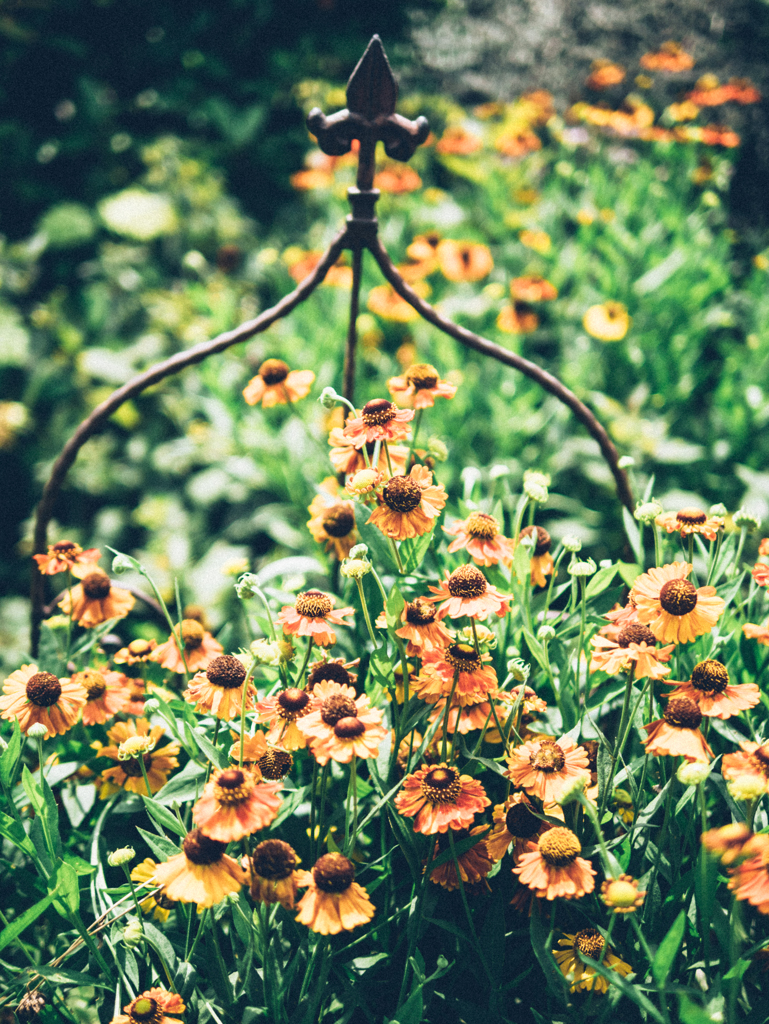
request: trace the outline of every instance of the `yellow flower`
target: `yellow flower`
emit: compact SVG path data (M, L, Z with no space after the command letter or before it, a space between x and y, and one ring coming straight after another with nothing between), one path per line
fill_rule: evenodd
M583 317L583 328L592 336L604 342L618 341L623 339L626 335L632 322L624 304L612 300L590 307Z
M602 957L605 941L596 928L586 928L575 934L565 934L558 944L566 949L552 951L564 976L570 981L570 991L595 989L602 993L608 990L609 982L592 967L583 963L577 953L602 962L604 966L624 976L632 973L632 967L607 950Z

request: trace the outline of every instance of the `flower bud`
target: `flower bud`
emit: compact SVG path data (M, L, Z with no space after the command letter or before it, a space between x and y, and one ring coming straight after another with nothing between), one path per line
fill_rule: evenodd
M663 507L657 502L653 500L652 501L639 504L634 511L634 518L638 521L646 525L651 525L659 515L663 514Z
M586 776L580 775L569 780L561 792L560 796L555 800L560 806L564 806L578 800L585 790L588 781Z
M444 462L448 459L449 451L445 443L439 437L431 436L427 442L428 452L436 462Z
M477 623L474 636L472 626L463 627L459 632L457 638L458 642L474 645L476 635L480 645L487 650L496 648L498 642L496 635L492 630L480 623Z
M509 674L516 683L526 683L530 674L531 666L519 658L514 658L508 662L507 666Z
M255 663L259 665L277 666L281 658L281 651L277 641L269 641L264 638L260 638L251 643L249 649Z
M733 514L733 521L736 526L740 528L757 529L761 527L761 518L743 507Z
M244 573L235 584L236 594L240 600L245 600L255 597L258 591L257 577L250 573Z
M66 615L60 614L58 615L54 615L44 620L44 625L50 630L64 630L70 628L70 618Z
M136 559L122 553L118 553L113 559L112 566L112 573L116 575L121 575L127 572L135 571L142 573L142 567Z
M710 506L709 513L710 516L724 518L728 513L727 507L722 503L717 503Z
M503 464L496 464L490 468L488 472L489 479L493 480L510 475L510 471L509 467Z
M679 767L676 773L678 779L684 786L696 786L704 783L710 774L710 762L700 761L687 762L685 761Z
M545 624L540 626L537 632L537 639L541 642L545 643L554 639L556 635L555 629L549 625Z
M548 489L551 483L551 479L550 475L536 470L525 470L523 478L523 490L530 500L540 503L546 502L548 495Z
M278 648L279 648L282 661L288 663L292 662L295 656L295 650L290 641L283 639L276 641Z
M144 703L144 714L150 714L157 713L160 709L160 704L158 700L154 698L148 698Z
M109 865L113 867L119 867L129 863L136 856L134 848L128 846L126 847L117 849L108 854L107 860Z
M137 920L131 920L123 932L123 939L126 946L130 949L135 948L141 941L143 935L141 923Z
M576 553L580 551L582 547L582 542L578 537L571 535L567 535L562 540L562 544L565 550L574 553Z
M368 545L361 543L353 546L348 554L351 559L361 559L367 557L368 553Z
M48 729L42 722L36 722L30 726L27 732L28 737L35 739L42 739L46 737L48 733Z
M125 761L134 759L144 755L153 749L155 745L155 741L149 736L143 736L138 735L131 736L118 746L117 756L118 760Z
M333 387L325 387L322 392L318 400L323 407L327 409L333 409L339 400L337 393Z
M732 797L737 800L744 801L752 801L757 799L766 791L765 784L763 780L753 775L743 775L727 782L727 788Z
M358 580L370 572L372 568L371 563L366 559L359 559L347 558L342 561L340 568L341 576Z
M381 473L377 469L369 467L358 471L346 484L346 489L353 494L361 495L371 491L378 485L383 478Z
M597 567L592 558L580 561L575 561L570 564L567 571L570 575L578 577L586 577L595 573Z

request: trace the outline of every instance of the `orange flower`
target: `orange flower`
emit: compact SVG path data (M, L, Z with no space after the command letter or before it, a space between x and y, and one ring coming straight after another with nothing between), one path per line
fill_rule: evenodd
M293 910L299 885L300 873L296 870L299 860L295 851L288 843L278 839L267 839L258 844L254 850L251 861L251 898L256 902L271 904L278 902L286 909Z
M329 625L351 625L345 621L345 616L352 615L354 610L351 606L333 611L334 597L316 590L309 590L298 595L294 606L287 605L282 608L278 616L278 623L285 634L308 637L313 642L321 646L329 646L336 643L336 635Z
M344 436L357 448L362 448L364 444L378 441L387 442L397 442L406 438L410 432L408 424L414 417L414 411L408 409L400 410L390 401L382 398L369 401L363 408L359 417L349 418L343 432Z
M734 892L736 900L746 900L762 914L769 914L769 835L755 835L748 842L748 846L754 854L731 869L732 877L727 886Z
M388 388L394 400L406 407L416 409L422 409L434 406L435 397L441 397L450 399L455 396L457 387L440 378L437 370L431 364L413 364L406 372L404 376L391 378L388 382Z
M386 193L401 194L415 191L422 186L422 180L414 169L406 164L393 162L388 164L374 175L374 188Z
M315 541L325 545L327 551L334 550L336 557L340 560L348 556L349 552L356 541L355 518L354 503L345 501L340 501L338 497L339 485L335 477L328 477L321 482L319 491L313 499L308 509L311 516L307 523L308 528Z
M455 520L450 527L443 526L444 531L455 538L448 547L449 554L465 548L476 563L487 567L501 562L506 565L512 561L514 546L511 540L501 535L497 519L490 514L476 511L471 513L465 520Z
M488 725L491 715L491 706L489 702L484 700L470 704L470 698L464 698L469 702L460 706L455 693L455 697L450 708L445 730L447 736L457 732L461 735L465 735L471 731L481 730ZM439 723L433 736L433 742L437 744L443 740L444 730L446 699L438 700L428 718L429 724ZM426 699L424 694L420 694L422 699Z
M604 303L592 306L587 310L583 318L583 326L587 333L601 341L610 342L622 340L626 336L632 321L624 304L613 301L608 301Z
M86 690L87 702L83 709L82 721L86 725L102 724L120 712L126 710L126 706L130 701L130 693L125 684L126 677L121 672L101 672L94 669L87 669L73 675L69 681L80 685Z
M248 874L235 860L224 853L227 844L206 837L199 829L193 829L184 839L182 852L157 866L153 881L164 887L164 893L169 899L197 904L199 910L208 908L220 902L228 895L236 893L248 883Z
M490 802L481 784L470 776L460 774L459 769L442 762L433 766L422 764L420 769L404 778L402 790L395 797L396 808L403 817L414 817L414 831L427 835L446 832L450 827L454 830L470 826L476 813L480 813Z
M236 657L229 655L220 655L212 660L205 671L197 673L190 681L188 689L184 691L184 699L196 705L195 710L201 713L212 713L222 720L229 720L240 715L244 696L244 688L247 672L242 662ZM247 685L246 708L251 710L254 705L254 687L250 680Z
M769 556L769 538L763 538L760 542L758 550L759 556L764 557Z
M237 841L268 826L278 814L282 801L277 794L282 787L282 782L256 783L245 771L234 767L214 773L204 789L203 794L193 807L192 818L204 836L225 843Z
M709 830L701 835L701 841L704 848L710 853L718 857L727 867L743 856L743 850L748 842L754 835L744 822L740 822Z
M355 868L351 861L338 852L331 852L320 857L311 872L305 871L299 872L298 885L310 887L297 906L297 921L308 926L312 930L322 935L337 934L343 931L349 931L370 921L375 911L364 888L354 881Z
M96 548L83 550L81 546L69 540L63 540L48 546L47 554L37 554L32 556L37 563L39 571L47 576L71 570L75 565L86 565L90 568L95 566L101 556L100 550Z
M530 573L531 583L544 588L547 584L546 577L552 574L554 567L554 561L550 553L551 539L549 532L542 527L532 525L522 529L518 538L519 542L523 537L533 537L535 542L530 563Z
M329 456L336 473L353 475L367 467L363 453L363 445L359 448L355 446L345 434L343 428L332 428L327 442L332 446ZM389 455L394 471L403 471L409 454L409 449L405 446L388 444ZM387 457L388 452L381 445L378 466L373 468L389 476ZM373 459L375 442L366 442L365 447L369 460Z
M567 948L559 950L552 950L552 954L562 973L569 983L570 991L591 990L603 993L608 991L610 983L591 966L583 963L578 954L583 955L602 962L604 966L624 976L631 974L633 968L611 952L610 948L605 948L605 940L596 928L588 927L574 934L565 934L563 938L558 940L558 945Z
M432 529L434 522L447 500L446 492L442 485L432 483L432 473L423 465L414 465L408 475L395 475L385 485L379 498L379 504L367 521L378 527L386 536L399 540L422 535Z
M39 671L35 664L24 665L7 677L3 685L3 694L0 698L1 717L7 720L18 719L21 731L26 735L31 725L41 723L47 728L45 739L67 732L76 722L87 698L85 687L70 679L59 679L51 673Z
M756 639L759 644L769 646L769 623L762 625L748 623L742 626L745 637L751 639Z
M700 534L710 541L716 540L718 530L723 528L724 522L722 517L709 516L703 511L695 507L687 507L676 513L670 512L656 517L655 523L670 533L677 531L683 536L689 536L693 534Z
M483 148L483 140L460 125L451 125L446 127L443 135L436 145L436 151L442 154L461 155L469 155Z
M389 284L375 286L369 293L367 303L369 310L382 318L401 323L407 323L419 318L419 314L415 308L398 294ZM417 280L414 285L422 285L422 289L415 287L416 291L424 298L429 292L429 286L424 282Z
M503 803L495 806L493 810L493 827L485 842L489 855L495 862L503 859L513 842L513 860L517 862L521 854L527 851L530 842L536 842L538 838L552 827L549 823L536 816L530 802L524 793L514 793Z
M632 596L636 606L639 622L648 625L657 640L662 642L685 643L694 641L696 637L710 632L725 608L725 601L716 595L714 587L702 587L697 589L687 579L693 568L691 564L677 562L652 569L637 578L632 589Z
M353 697L355 694L355 686L358 676L349 670L358 666L360 662L359 658L348 663L342 658L332 659L328 657L326 652L322 652L323 658L309 665L306 688L307 692L314 695L315 689L319 683L332 681L342 686L351 688Z
M523 334L536 331L539 326L539 318L535 311L526 303L516 300L512 305L503 307L498 316L496 322L498 329L506 333Z
M297 727L297 721L312 710L311 698L307 690L291 687L267 697L256 705L255 709L258 722L269 724L267 739L271 744L278 744L289 752L306 747L306 740L303 733Z
M550 900L560 897L568 899L579 898L593 891L595 871L587 860L580 857L581 845L576 835L566 827L553 827L541 835L537 844L530 843L527 852L521 854L517 866L512 869L523 884L533 890L536 896Z
M687 94L686 98L702 107L719 106L728 102L737 102L744 105L759 102L761 98L761 94L747 78L731 78L727 84L721 85L717 77L713 75L707 75L701 77L697 82L694 90Z
M290 181L293 187L299 190L306 191L324 188L331 188L334 182L334 175L329 171L322 168L310 168L296 172L290 176Z
M496 138L495 145L496 150L506 156L513 158L519 158L542 148L542 143L537 134L528 128L513 129L504 131Z
M110 787L116 786L137 794L148 796L157 792L164 786L172 769L178 767L179 743L171 743L159 749L154 749L164 731L162 726L151 727L146 718L117 723L106 733L112 744L101 749L98 755L110 758L118 762L116 766L102 772L102 778L108 785L102 789L102 799L110 794ZM150 790L148 794L139 757L143 759Z
M528 303L553 300L557 298L558 294L557 288L551 283L540 276L531 275L513 279L510 283L510 292L513 299Z
M656 646L656 638L649 628L639 623L631 623L619 632L615 641L600 635L594 636L591 640L593 651L589 672L600 670L612 675L625 671L632 665L636 679L645 678L660 679L669 674L670 667L662 663L669 661L675 646L674 643L658 650Z
M646 753L659 756L682 756L691 761L709 761L715 756L698 728L703 717L698 704L688 698L675 696L668 700L662 719L644 726L648 736L644 744Z
M119 1014L112 1018L111 1024L181 1024L177 1015L185 1013L186 1007L181 997L175 993L171 993L159 988L152 988L136 996L129 1004L124 1007L124 1014ZM174 1014L172 1017L165 1014Z
M532 740L514 748L507 758L508 769L506 773L516 787L524 789L527 794L538 797L546 805L554 803L575 779L584 778L587 784L590 778L588 754L585 749L566 736L556 740Z
M766 587L769 586L769 565L763 562L759 562L754 565L751 575L758 586Z
M189 671L205 670L217 656L223 653L223 647L196 619L183 618L179 628L184 650L184 657ZM164 669L181 674L185 671L175 636L171 636L168 640L157 646L149 655L149 660L159 662Z
M149 659L151 654L157 646L157 641L153 639L149 640L137 639L128 643L127 647L121 649L114 655L113 660L115 664L127 664L131 666L145 662Z
M408 656L422 657L424 653L443 648L452 642L452 637L437 618L437 611L428 598L418 597L412 602L406 602L400 619L405 625L395 631L396 635L407 640L406 652Z
M737 753L724 754L722 762L722 775L729 780L735 779L741 776L751 776L764 784L766 792L769 792L769 744L762 745L751 741L742 741L740 745L741 751Z
M162 892L159 891L141 900L140 906L144 914L152 914L154 919L163 922L167 920L174 905L173 901L169 900ZM130 871L131 880L141 883L147 883L153 878L157 865L155 861L148 857Z
M309 708L297 723L297 728L308 743L313 754L321 764L326 764L330 758L345 763L351 762L353 754L359 753L364 758L374 756L367 751L378 747L386 733L381 727L381 712L370 708L368 695L362 694L356 697L354 688L331 680L326 680L317 683L313 689Z
M604 59L600 59L592 61L591 72L585 83L588 88L599 91L620 84L625 78L627 73L624 67Z
M443 239L437 246L436 255L441 272L449 281L460 282L464 281L473 282L481 280L490 273L494 265L492 256L487 246L477 243L447 239Z
M675 73L690 70L694 65L694 58L683 50L678 43L671 41L666 41L660 47L659 51L644 54L640 59L640 66L647 70Z
M512 597L500 594L496 587L488 583L484 575L476 566L468 564L460 567L450 574L445 570L445 578L439 587L429 586L430 591L437 596L429 599L434 602L442 601L438 608L438 618L468 616L478 620L483 620L493 613L500 617L507 614Z
M737 684L730 684L728 671L723 664L715 660L707 659L694 666L689 683L667 683L676 687L668 696L673 697L686 697L695 702L703 716L725 719L757 705L760 700L760 690L755 683Z
M438 263L435 253L440 240L440 235L436 232L428 232L428 234L416 236L406 251L412 263L401 265L398 269L406 281L411 283L418 282L438 270Z
M269 359L262 363L256 376L252 378L243 390L243 395L248 405L255 405L261 402L265 409L279 404L291 404L307 396L315 379L315 373L310 370L291 371L284 361L277 359Z
M125 617L135 605L135 598L126 590L112 586L109 575L91 563L77 566L75 574L85 573L81 583L66 591L61 600L60 607L63 612L84 628L90 628L108 620Z
M323 256L321 251L302 253L298 251L296 258L292 258L289 267L289 275L298 283L314 271ZM344 262L347 254L343 254L329 270L323 280L323 284L335 287L350 288L352 281L352 268Z
M434 703L442 698L447 698L454 685L454 677L457 673L457 680L454 692L453 703L462 707L482 701L499 685L495 670L487 664L491 659L489 655L477 655L474 645L463 643L451 643L444 649L436 648L424 654L422 668L413 683L413 692L427 703Z
M484 880L495 863L490 857L485 840L480 840L463 853L457 855L456 865L453 858L430 870L430 881L452 891L458 888L457 867L463 885L476 885ZM481 824L470 830L464 829L452 830L444 836L440 834L434 845L433 860L446 851L450 850L449 835L453 838L455 844L471 836L477 836L487 831L487 826ZM485 882L485 888L490 892L489 884Z

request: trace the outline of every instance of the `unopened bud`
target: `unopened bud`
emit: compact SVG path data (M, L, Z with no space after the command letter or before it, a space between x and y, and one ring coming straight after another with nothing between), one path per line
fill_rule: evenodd
M733 521L736 526L740 528L753 529L758 529L761 525L761 518L744 508L740 508L733 514Z
M370 572L372 568L371 563L366 559L359 559L347 558L342 561L340 568L340 572L344 577L358 580Z
M327 387L323 389L318 400L323 407L330 410L336 405L339 400L339 397L333 387Z
M727 788L732 797L737 800L750 802L759 798L766 790L764 780L754 775L743 775L727 782Z
M123 932L123 939L126 946L131 949L135 948L141 941L143 935L141 923L137 920L131 920Z
M562 544L565 550L569 552L576 553L580 551L582 547L582 541L577 537L573 535L567 535L562 540Z
M133 571L138 572L142 572L142 566L137 560L125 554L119 553L113 558L112 567L113 574L118 575Z
M128 846L115 850L108 854L107 860L109 865L113 867L119 867L129 863L136 856L134 848Z
M541 503L547 500L549 487L551 482L551 478L549 474L534 470L525 470L523 478L523 490L530 500Z
M625 455L619 458L618 463L618 468L625 469L633 467L635 465L635 461L633 457Z
M638 521L646 525L651 525L659 515L663 514L663 507L657 502L653 500L652 501L639 504L634 511L634 518Z
M518 657L509 661L507 665L508 673L516 683L527 683L530 674L531 666Z
M596 564L591 557L585 560L571 562L567 570L571 576L581 577L586 577L596 573Z
M580 799L585 790L588 780L586 776L582 775L578 775L569 780L555 801L561 806L564 806Z
M537 632L537 639L545 643L554 639L556 635L555 629L551 626L547 624L540 626Z
M36 722L29 727L27 734L31 739L44 739L48 734L48 729L42 722Z
M709 515L711 516L723 518L728 514L728 510L726 506L722 503L717 503L712 505L709 510Z
M694 786L701 785L710 776L710 762L700 761L686 762L685 760L679 767L676 773L678 779L684 786Z
M152 714L157 713L160 709L160 705L159 701L155 698L148 698L144 703L144 714Z
M353 546L349 553L349 558L354 559L359 559L366 558L368 554L368 545L361 543Z
M438 462L444 462L448 459L449 451L445 443L439 437L431 436L428 440L427 444L428 452L433 459Z
M281 651L278 641L269 641L263 638L259 638L251 643L249 649L254 662L259 665L278 666L281 659Z
M235 585L236 594L240 600L246 600L254 597L259 591L256 577L250 573L246 573L239 578Z

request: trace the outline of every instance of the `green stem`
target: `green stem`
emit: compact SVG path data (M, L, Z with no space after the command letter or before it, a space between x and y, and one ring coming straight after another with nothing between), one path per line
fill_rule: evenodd
M322 841L324 820L326 794L328 775L330 762L323 766L321 777L320 805L318 819L318 833L317 838L311 835L311 841L316 843L314 860L317 860L320 854L320 850Z
M394 556L398 570L399 574L403 576L404 571L397 545L394 539L390 536L389 540Z
M199 919L199 924L192 947L189 952L188 960L191 960L197 946L199 940L204 930L204 926L206 918L209 912L207 907L203 912Z
M362 579L356 576L355 580L358 590L362 609L369 635L375 647L378 646L376 637L372 625L363 588Z
M441 760L445 762L447 749L448 725L452 701L458 681L459 671L459 667L455 668L451 690L447 701L443 724L442 749ZM459 723L457 722L457 728Z
M610 777L609 782L601 796L598 816L599 822L602 818L608 799L608 793L612 789L615 769L618 758L624 745L626 721L628 713L634 678L634 661L627 670L627 677L619 726L614 748L611 758Z
M388 469L388 471L391 477L394 475L388 444L385 440L383 443L385 452Z
M406 466L406 471L409 472L411 467L415 463L414 455L416 442L420 427L423 411L420 407L416 412L414 423L412 438L409 450L408 460Z
M296 678L297 688L303 688L304 675L310 658L311 651L313 646L313 638L308 636L308 645L301 668Z
M244 758L245 730L245 726L246 708L250 682L254 667L253 661L246 674L243 684L243 692L241 704L240 731L239 768L242 769Z
M660 532L656 522L652 524L654 540L655 552L655 566L660 567L662 563L663 559Z
M354 847L355 839L357 833L358 817L357 778L357 756L353 754L350 765L350 775L345 813L345 843L344 852L348 856ZM349 809L350 803L352 803L352 826L350 830Z

